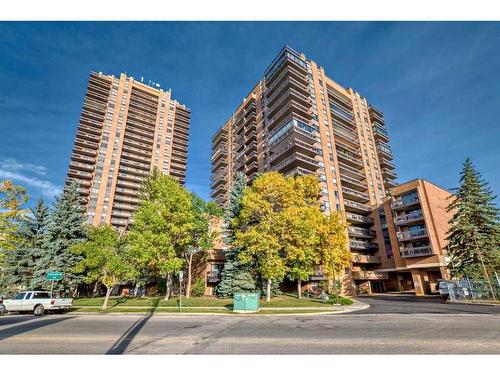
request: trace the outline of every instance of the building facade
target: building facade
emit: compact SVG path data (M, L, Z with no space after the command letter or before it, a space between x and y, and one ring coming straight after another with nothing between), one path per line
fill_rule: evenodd
M79 191L86 205L88 223L94 225L109 224L122 229L126 228L138 202L138 190L142 181L155 167L162 172L175 178L184 184L186 175L188 138L190 122L190 111L187 107L172 99L170 90L166 91L160 88L159 84L146 84L124 74L118 77L92 72L90 75L72 153L66 183L76 180L79 184Z
M387 228L386 240L387 238L386 251L382 256L382 263L379 267L379 272L386 272L390 275L380 291L414 291L418 296L437 292L437 279L449 279L446 251L447 247L446 233L449 227L448 221L452 218L452 212L447 212L447 207L450 202L450 192L428 181L421 179L417 179L397 186L391 189L391 199L387 199L379 209L379 214L383 223L382 226Z
M371 284L388 280L388 272L377 271L382 261L378 253L384 250L384 234L375 208L383 204L388 190L396 185L392 153L382 112L367 102L366 98L351 88L345 88L330 78L321 66L301 54L286 46L271 63L262 78L227 121L216 133L212 139L212 198L222 206L226 203L230 186L239 173L243 173L249 183L259 172L277 171L285 175L316 174L321 182L321 210L326 213L344 209L349 223L349 243L352 254L352 265L350 274L352 293L372 290Z

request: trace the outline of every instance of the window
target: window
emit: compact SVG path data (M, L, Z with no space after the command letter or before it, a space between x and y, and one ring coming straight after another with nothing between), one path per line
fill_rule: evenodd
M26 294L27 293L20 293L16 295L14 299L17 300L23 300Z
M33 298L34 299L41 299L50 298L50 294L47 292L35 292Z
M29 300L31 297L32 293L30 292L31 293L27 293L24 299L27 300Z

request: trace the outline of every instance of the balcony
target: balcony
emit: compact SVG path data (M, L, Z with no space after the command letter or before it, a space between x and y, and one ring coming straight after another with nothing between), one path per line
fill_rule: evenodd
M363 241L349 239L349 245L350 249L355 250L374 250L378 249L378 245L369 241Z
M429 256L434 255L434 254L430 246L419 246L421 247L405 248L404 247L400 248L401 257L404 258L409 258L418 257Z
M245 171L246 174L251 174L258 171L258 163L255 161L246 166Z
M207 272L207 283L217 283L221 281L221 276L220 272Z
M341 160L345 163L357 169L361 169L363 168L363 164L362 160L360 156L355 154L350 154L344 151L341 151L338 146L337 149L337 158L339 161Z
M375 139L379 139L384 142L388 142L389 141L388 134L386 130L381 128L380 126L375 125L373 126L372 126L374 137Z
M342 191L344 198L346 198L350 200L362 203L365 203L370 201L369 195L364 193L359 192L355 190L344 187L342 187Z
M408 208L419 205L420 203L418 196L412 196L414 197L404 199L398 198L394 201L391 204L391 208L394 210L400 210Z
M391 169L395 169L395 164L387 159L379 158L380 166L383 168Z
M353 254L352 257L352 261L353 263L366 264L380 264L381 262L381 257L379 256L373 256L357 254Z
M284 160L274 165L271 162L272 169L280 172L284 173L296 166L304 168L313 171L317 170L319 167L319 162L314 159L296 152Z
M348 233L353 236L365 238L375 238L377 233L373 230L358 227L350 226L348 228Z
M392 150L388 147L381 144L377 144L377 146L379 153L380 154L390 160L392 160L393 156L392 155Z
M363 204L345 199L344 200L344 205L346 210L353 212L364 214L371 213L372 209L369 205Z
M389 188L391 188L397 186L397 181L392 179L389 179L385 178L384 180L383 178L384 186L384 187Z
M270 162L272 163L279 160L281 158L282 160L284 156L289 155L295 152L298 152L304 155L314 158L318 153L318 148L312 146L307 143L302 141L298 139L292 139L286 142L285 146L277 147L272 147L272 154L270 158ZM283 141L280 145L284 143Z
M284 140L289 138L292 139L298 139L308 144L314 144L316 141L316 131L314 127L310 126L303 122L294 118L290 118L285 121L283 126L282 126L269 137L268 142L271 147L277 145Z
M426 229L419 229L421 230L409 231L405 231L397 232L397 236L399 241L409 241L416 240L428 237L428 233Z
M214 153L211 158L212 163L214 163L214 164L219 161L220 158L226 158L227 156L227 148L225 147L220 147L222 148L218 148Z
M342 182L348 187L352 189L356 189L361 191L363 192L367 190L367 185L365 182L346 176L342 173L340 176Z
M268 130L270 131L278 125L283 118L287 115L292 113L297 115L309 121L312 117L310 111L310 109L305 107L297 102L293 100L289 100L282 109L277 112L270 120L268 124Z
M352 271L352 276L353 280L380 280L389 279L388 274L387 272L367 271Z
M394 223L397 225L403 225L414 222L423 221L424 217L422 212L417 212L419 213L413 213L400 216L395 216L394 219Z
M353 133L355 132L348 131L343 128L337 127L333 127L333 131L335 135L344 139L357 145L358 143L358 137Z
M372 218L352 213L348 212L346 212L346 218L348 222L356 224L361 224L370 225L370 226L374 224L374 220Z
M365 176L364 172L350 166L339 161L338 163L341 174L343 174L353 178L357 180L364 180Z
M381 169L383 177L386 177L388 179L395 179L397 177L396 173L394 173L391 169L383 168Z

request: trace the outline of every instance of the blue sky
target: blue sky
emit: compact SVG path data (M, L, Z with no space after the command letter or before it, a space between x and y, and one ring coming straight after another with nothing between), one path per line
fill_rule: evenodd
M288 44L325 68L331 78L358 91L384 112L397 167L398 181L403 182L419 177L427 179L447 189L457 187L459 171L465 158L469 156L497 195L500 191L500 23L358 22L221 22L106 23L70 22L35 23L0 22L0 179L10 178L27 187L32 197L42 196L51 199L63 186L88 77L90 71L101 71L108 74L125 73L160 83L163 88L172 88L174 97L191 108L192 118L189 150L187 186L204 198L209 199L210 169L210 139L262 75L265 69L284 44Z

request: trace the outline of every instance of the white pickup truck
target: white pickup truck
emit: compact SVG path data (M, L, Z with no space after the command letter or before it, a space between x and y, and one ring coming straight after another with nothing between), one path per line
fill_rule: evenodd
M32 311L34 315L39 316L43 315L47 311L63 311L69 309L72 305L74 299L68 298L52 298L50 292L44 291L26 291L19 293L12 299L4 299L3 302L7 312L21 312Z

